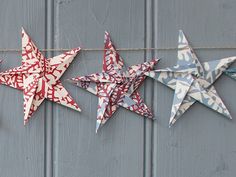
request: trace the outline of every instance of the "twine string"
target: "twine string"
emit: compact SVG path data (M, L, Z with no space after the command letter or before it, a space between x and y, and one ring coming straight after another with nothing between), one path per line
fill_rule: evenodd
M165 48L119 48L115 50L120 51L156 51L154 50L158 51L175 50L181 50L189 48L187 47L180 48L174 47L167 47ZM228 46L224 46L226 47L195 47L192 49L199 50L208 50L225 49L227 50L232 49L230 50L236 49L236 47ZM72 49L64 48L50 48L46 49L38 49L42 52L52 52L65 51L69 51ZM24 51L22 49L6 48L2 48L1 50L0 48L0 52L20 52ZM95 48L82 48L81 51L107 51L111 49Z

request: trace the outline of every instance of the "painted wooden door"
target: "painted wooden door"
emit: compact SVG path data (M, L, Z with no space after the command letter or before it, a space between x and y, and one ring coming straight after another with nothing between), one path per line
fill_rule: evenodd
M147 104L153 108L156 120L150 121L121 108L101 130L95 135L95 125L97 102L97 98L83 90L65 82L64 85L82 108L82 112L80 113L53 103L45 101L27 125L23 126L23 96L21 92L5 86L0 86L0 96L1 100L0 115L0 176L8 177L130 177L233 177L236 173L236 138L235 140L236 126L235 92L236 82L222 75L215 85L218 91L231 113L234 120L230 121L199 104L195 104L172 128L168 128L168 121L174 92L148 78L141 90ZM39 48L71 48L79 46L87 48L103 48L104 30L108 30L117 48L157 47L162 48L177 46L178 29L184 30L193 47L214 47L235 46L236 40L236 0L167 0L61 0L24 0L12 1L2 0L0 7L0 48L21 48L21 27L24 27ZM76 58L64 75L62 81L73 76L82 75L101 71L103 53L98 51L89 52L83 51ZM127 66L143 62L155 57L163 57L162 61L158 64L157 68L174 65L176 61L176 50L155 51L126 51L120 52ZM195 50L201 62L229 56L235 55L235 50L215 49L217 50ZM1 71L21 64L20 52L1 52L0 57L5 60L1 65ZM46 52L46 56L51 56L59 54L59 52Z

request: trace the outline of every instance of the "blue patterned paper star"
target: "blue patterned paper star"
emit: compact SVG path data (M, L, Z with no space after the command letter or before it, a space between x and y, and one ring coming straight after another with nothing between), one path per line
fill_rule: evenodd
M174 90L175 90L171 112L169 124L170 126L174 124L179 117L187 110L197 101L202 104L215 111L231 119L231 116L228 110L219 96L213 84L230 65L236 60L236 56L200 63L197 57L193 51L186 38L183 32L179 30L178 52L177 63L175 66L163 69L147 72L146 75L160 82Z

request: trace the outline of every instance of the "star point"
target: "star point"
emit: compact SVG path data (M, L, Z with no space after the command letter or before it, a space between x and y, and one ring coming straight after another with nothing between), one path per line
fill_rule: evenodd
M235 80L236 80L236 68L231 68L233 69L229 69L224 72L226 75Z

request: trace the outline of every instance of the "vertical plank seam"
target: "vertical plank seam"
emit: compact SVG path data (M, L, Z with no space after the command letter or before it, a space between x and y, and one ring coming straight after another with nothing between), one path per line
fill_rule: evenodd
M59 148L58 150L59 146L59 115L58 110L55 110L53 113L53 133L53 150L52 154L53 158L53 177L58 177L59 175L58 163L59 153L58 154ZM58 1L54 1L53 19L54 19L53 23L53 27L54 31L53 30L54 38L54 44L53 42L54 47L59 48L59 32L60 28L59 23L59 8L60 8L58 3L59 3Z
M144 142L143 149L144 150L143 157L143 164L144 162L143 171L143 177L151 177L153 176L152 171L153 171L152 167L153 147L153 122L144 118L144 139L143 144ZM153 34L154 36L153 27L154 20L153 17L153 0L145 0L144 9L144 40L145 38L144 46L148 48L153 47L154 42L153 39L154 39ZM144 100L147 101L148 94L150 99L149 102L151 107L153 107L153 90L154 90L153 86L153 82L149 81L149 85L145 84L144 91ZM147 58L153 58L154 54L152 50L151 54L149 51L149 53L145 51L144 54L144 61L147 61ZM150 94L146 91L151 90Z
M53 114L52 103L47 101L45 103L45 110L44 114L45 124L45 140L44 144L45 148L44 167L44 176L47 177L53 177ZM53 27L54 21L53 17L54 11L54 0L45 0L46 12L45 18L45 33L46 31L45 38L45 44L46 48L53 48ZM46 55L47 57L51 57L53 54L53 52L47 52Z
M157 151L158 153L157 144L157 131L156 127L158 127L153 125L155 124L152 124L152 156L156 158L152 158L152 174L153 176L157 176ZM153 40L153 47L157 47L158 45L158 12L158 0L154 0L153 4L153 14L152 12L153 20ZM154 81L153 88L153 90L158 87L156 87L157 82ZM153 101L154 103L154 97L152 97ZM154 51L154 54L156 54L156 51ZM156 91L155 93L157 93Z

